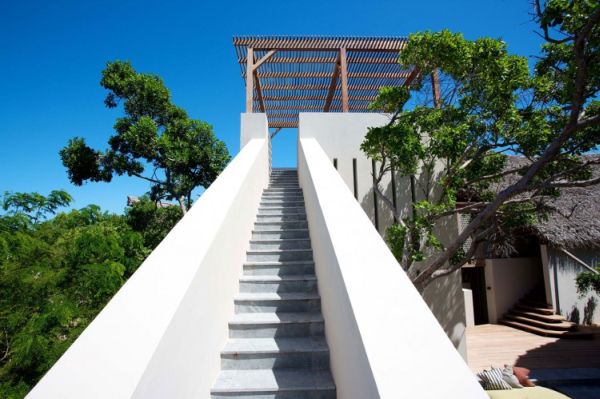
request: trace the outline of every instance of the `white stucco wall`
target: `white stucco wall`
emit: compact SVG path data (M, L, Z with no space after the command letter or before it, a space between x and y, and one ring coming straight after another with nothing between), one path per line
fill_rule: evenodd
M542 251L550 287L550 301L557 312L564 316L569 320L579 324L600 324L600 297L592 291L585 295L581 296L577 291L575 280L578 274L586 269L566 254L555 248L547 246L543 246ZM580 249L570 249L569 252L587 264L593 267L600 262L600 251Z
M473 297L473 293L471 289L462 288L464 296L465 307L466 323L466 327L475 326L474 310Z
M486 295L489 323L496 323L525 295L543 281L541 264L539 258L506 258L502 259L485 259L485 277L487 289Z
M236 292L253 224L263 188L268 185L269 175L267 130L258 128L246 132L247 143L217 179L206 191L81 335L26 397L32 399L208 398L211 387L220 369L220 352L228 337L228 321L233 312L233 298Z
M357 184L358 202L375 225L374 202L372 184L372 161L360 150L360 146L363 141L369 127L382 126L389 122L389 116L384 114L368 113L301 113L299 118L299 138L315 137L333 164L333 159L337 159L337 170L353 196L354 189L353 174L353 159L357 160ZM396 194L398 204L402 212L409 212L410 196L409 180L405 179L397 179ZM378 230L382 235L386 228L393 223L393 216L391 212L382 201L378 199ZM387 195L392 198L390 179L387 175L382 182L382 187Z
M358 202L373 224L375 224L374 199L372 176L372 162L359 148L364 139L369 127L382 126L389 122L389 116L385 114L369 113L299 113L299 139L310 138L316 139L332 165L334 159L337 159L337 171L352 196L354 191L353 170L353 159L357 159L357 174ZM460 271L452 275L438 279L424 292L424 297L436 317L458 350L466 360L465 314ZM396 195L397 205L402 215L410 215L412 200L409 178L396 177ZM437 231L443 243L447 243L458 231L457 218L445 218ZM378 232L383 236L386 228L393 223L393 214L382 201L378 199ZM423 190L427 186L426 182L427 176L417 175L417 200L424 198ZM382 182L382 189L388 197L392 197L391 179L388 174Z
M346 399L407 398L488 398L480 385L394 257L333 166L329 157L314 138L301 138L299 146L298 174L304 195L324 317L326 338L330 348L332 372L336 383L338 397Z

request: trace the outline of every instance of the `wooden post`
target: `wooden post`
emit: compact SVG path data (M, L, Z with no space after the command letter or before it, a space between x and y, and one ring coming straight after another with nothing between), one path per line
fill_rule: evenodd
M247 59L246 82L246 113L253 113L253 103L254 81L254 50L250 46L247 50Z
M265 108L264 101L258 76L256 69L255 68L253 72L255 87L256 87L257 97L259 101L260 112L265 113Z
M434 106L436 108L440 108L441 106L441 100L440 87L438 69L434 69L431 76L432 82L432 87Z
M342 112L349 112L349 103L348 84L348 80L347 57L347 53L346 48L340 48L340 61L341 83L342 105Z
M335 92L340 71L340 57L338 54L335 64L331 82L328 89L328 93L325 104L324 108L324 112L329 112L331 105Z

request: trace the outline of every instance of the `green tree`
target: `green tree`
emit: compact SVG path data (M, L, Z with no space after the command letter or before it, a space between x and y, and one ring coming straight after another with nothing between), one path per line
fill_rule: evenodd
M36 192L31 193L15 192L17 193L5 192L2 202L2 209L13 216L18 215L24 216L27 221L34 224L51 215L54 215L59 208L68 206L72 202L72 198L66 191L60 190L52 190L48 196L44 196Z
M50 217L56 209L50 205L48 213L39 214L39 204L49 204L56 195L43 196L33 193L4 196L10 205L0 217L0 398L23 398L31 388L56 361L79 335L142 262L151 249L145 246L142 234L133 230L124 216L103 213L98 206L92 205L79 210L73 210ZM29 222L30 218L38 218L37 224ZM15 219L28 221L23 224L15 223ZM62 198L71 198L65 193Z
M598 158L580 157L600 144L600 103L597 98L600 87L600 4L595 0L551 0L544 3L536 2L535 10L545 42L534 72L530 73L526 58L509 54L504 41L487 38L471 41L448 31L418 33L410 36L406 47L400 54L400 64L416 67L419 73L409 88L383 88L372 107L392 113L391 121L384 127L371 128L361 148L370 157L381 165L375 173L375 192L393 211L398 222L389 229L386 235L391 248L417 288L421 291L435 279L452 273L471 259L484 241L502 243L515 229L525 227L548 214L547 200L559 195L562 187L585 186L600 183L600 177L592 175L590 165L600 162ZM383 177L394 169L401 176L412 177L413 188L420 193L410 215L401 214L379 187ZM449 243L443 245L436 228L444 219L457 213L469 213L471 222ZM434 96L427 77L438 72L442 82L441 97ZM522 155L522 162L515 166L507 166L507 154ZM456 205L459 199L469 204L461 207ZM414 178L418 171L423 172L419 180Z
M577 275L576 280L577 290L580 296L585 296L589 291L593 291L600 296L600 265L595 267L596 273L589 271L582 272Z
M72 184L81 185L86 181L99 181L110 182L114 174L138 177L151 183L150 196L155 201L162 199L177 200L184 214L191 204L192 191L199 186L207 187L213 182L226 165L230 158L224 143L215 137L209 124L190 118L184 110L171 102L170 92L158 76L136 72L129 62L109 62L102 73L101 86L109 90L104 103L109 108L115 108L122 100L125 116L117 119L114 127L116 134L110 137L108 150L100 151L90 148L82 137L74 137L59 153Z
M143 197L126 209L125 216L128 224L133 230L142 234L145 246L151 248L156 247L181 218L182 214L180 208L173 206L162 207L147 197Z

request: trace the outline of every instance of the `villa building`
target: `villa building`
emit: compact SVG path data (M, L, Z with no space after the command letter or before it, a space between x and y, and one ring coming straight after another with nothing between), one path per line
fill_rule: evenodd
M465 328L474 308L481 309L472 290L465 307L464 274L460 270L431 284L421 297L382 240L386 227L394 222L392 213L373 193L373 172L377 165L359 150L368 128L388 123L390 116L368 108L381 86L409 85L420 71L399 65L396 58L407 41L402 38L305 37L235 37L234 45L246 88L246 112L241 115L240 152L28 396L32 399L129 398L359 398L487 398L485 393L466 364ZM271 166L271 142L282 129L297 129L297 169L276 169ZM407 214L421 194L412 190L410 180L393 176L381 184L399 210ZM541 262L550 265L559 254L549 229L540 226ZM543 279L564 310L576 305L556 292L565 292L551 265ZM450 240L460 229L460 219L452 218L444 222L442 240ZM430 77L434 96L440 96L436 74Z

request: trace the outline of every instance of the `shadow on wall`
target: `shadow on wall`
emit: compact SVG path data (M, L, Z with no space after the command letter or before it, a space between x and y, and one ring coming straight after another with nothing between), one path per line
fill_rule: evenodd
M464 298L462 290L460 270L452 274L433 281L424 291L423 298L452 342L459 350L463 340L465 332L464 305Z
M377 229L381 236L385 236L386 229L394 223L394 216L392 211L388 205L381 199L377 197L377 212L375 210L375 203L374 198L376 195L372 185L366 195L359 201L361 206L373 224ZM395 177L396 204L402 215L410 215L411 209L411 195L409 179L400 177L397 171ZM391 182L383 188L383 194L392 201L393 195L393 188ZM375 224L375 215L377 214L377 224Z
M583 308L583 319L581 319L581 314L577 305L573 305L571 311L567 315L567 319L572 322L577 324L588 325L592 325L593 323L596 307L597 309L597 301L595 297L591 296L586 303Z
M375 214L376 214L374 206L374 199L375 193L372 187L363 197L360 201L361 206L369 218L371 222L377 229L381 233L378 227L380 225L375 223ZM378 219L379 221L379 214Z
M578 293L575 281L578 274L584 270L579 264L564 253L557 249L550 246L548 250L550 269L551 274L556 267L557 275L550 277L558 281L559 302L561 313L569 320L579 324L589 324L600 323L600 316L596 310L599 297L596 293L592 291L583 296ZM588 249L570 249L572 253L588 265L594 265L600 261L600 251Z
M595 310L597 306L597 301L595 297L590 297L587 303L584 308L584 313L583 324L586 325L590 325L593 323Z

